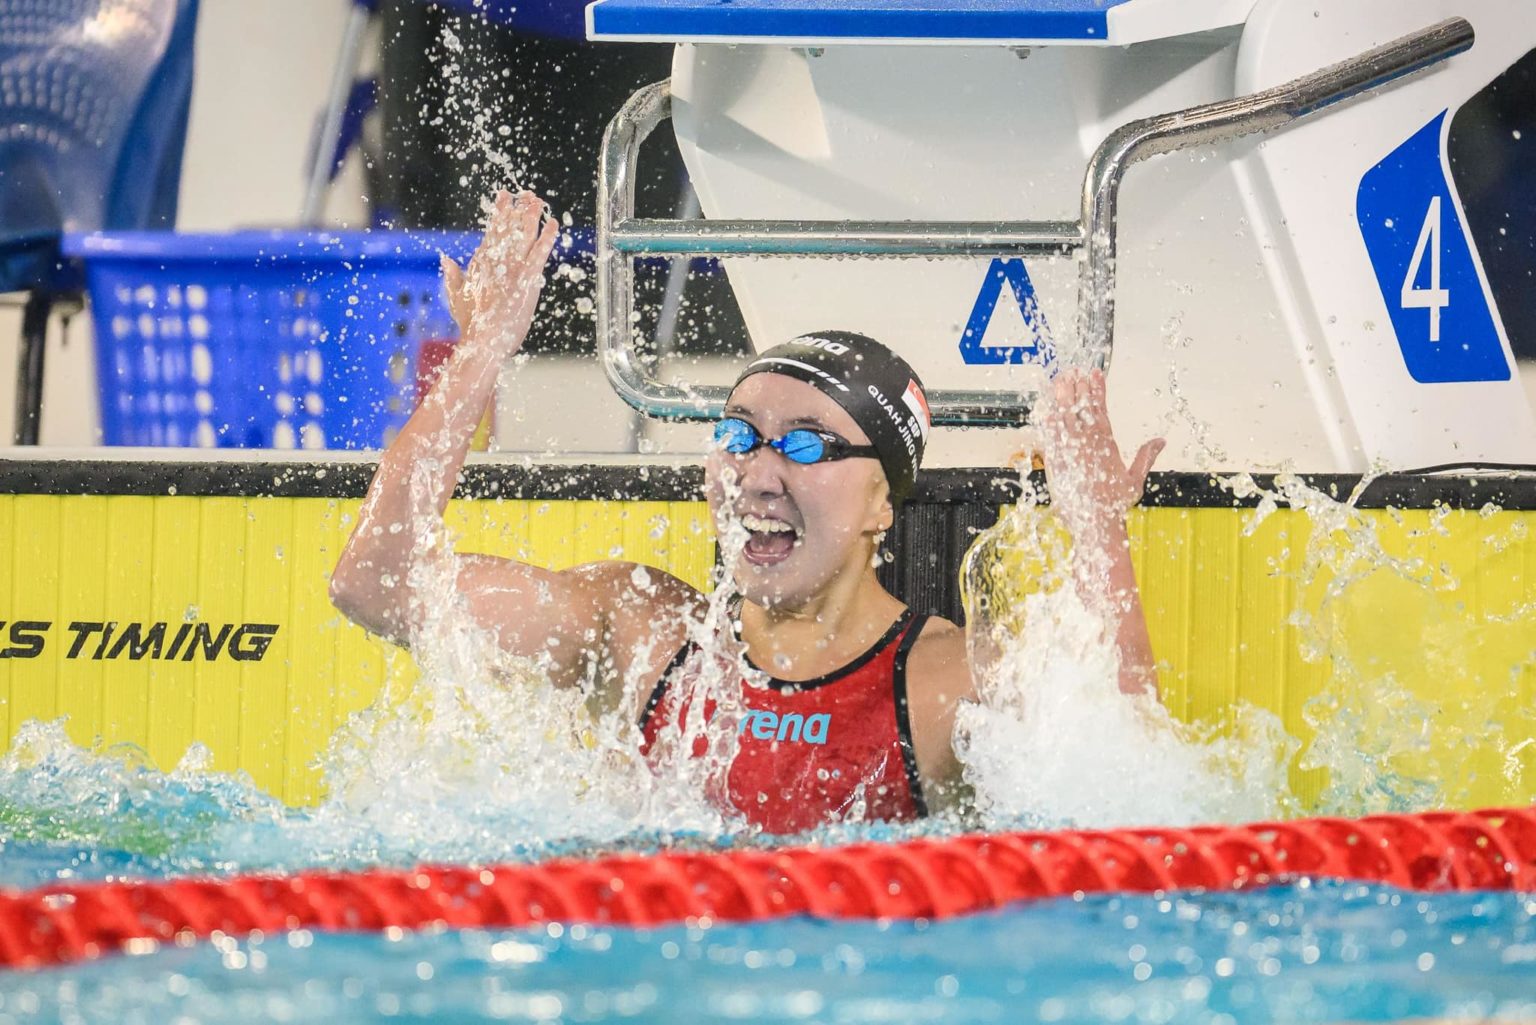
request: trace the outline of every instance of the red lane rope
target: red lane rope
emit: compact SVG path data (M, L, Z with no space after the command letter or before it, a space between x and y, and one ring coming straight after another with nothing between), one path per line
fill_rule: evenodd
M486 868L426 867L410 870L84 884L0 892L0 966L34 967L75 961L134 946L299 929L380 930L388 928L521 926L557 922L647 926L688 921L741 921L803 915L825 918L935 918L974 913L1023 899L1091 892L1147 892L1191 888L1228 888L1308 875L1379 882L1415 889L1536 889L1536 808L1304 820L1241 826L997 834L842 847L657 854Z

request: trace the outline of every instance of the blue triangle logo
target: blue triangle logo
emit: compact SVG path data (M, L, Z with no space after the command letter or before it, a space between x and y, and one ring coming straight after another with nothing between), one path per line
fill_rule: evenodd
M987 271L981 288L959 343L959 352L967 365L1013 365L1036 363L1048 366L1055 362L1055 351L1049 327L1023 260L994 258ZM995 314L1006 283L1010 288L1023 322L1027 342L1011 345L983 345L984 339Z

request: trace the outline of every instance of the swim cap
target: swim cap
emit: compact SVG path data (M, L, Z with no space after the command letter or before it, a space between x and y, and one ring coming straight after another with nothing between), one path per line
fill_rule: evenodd
M802 380L823 392L851 415L878 452L894 505L911 492L932 421L922 384L911 365L884 345L868 336L844 331L823 331L804 335L761 353L750 362L737 379L736 386L753 374L772 372Z

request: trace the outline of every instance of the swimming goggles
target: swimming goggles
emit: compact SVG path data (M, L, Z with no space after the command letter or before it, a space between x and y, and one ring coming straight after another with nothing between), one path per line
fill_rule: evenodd
M777 439L765 439L753 425L739 418L727 417L715 423L714 442L727 453L745 455L765 445L778 451L788 459L798 464L807 464L851 458L878 458L878 453L874 446L852 444L834 434L806 428L793 429Z

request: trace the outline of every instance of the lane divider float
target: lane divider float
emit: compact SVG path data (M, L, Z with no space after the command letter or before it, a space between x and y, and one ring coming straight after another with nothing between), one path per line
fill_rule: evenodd
M1536 808L1300 820L1238 826L985 834L884 844L618 856L491 867L447 867L55 885L24 891L0 891L0 966L33 967L62 964L123 950L145 953L163 944L189 944L217 933L237 937L299 929L374 931L387 929L520 927L552 923L642 926L808 916L825 919L934 919L979 912L1017 901L1085 893L1228 889L1307 877L1358 880L1423 890L1536 890Z

